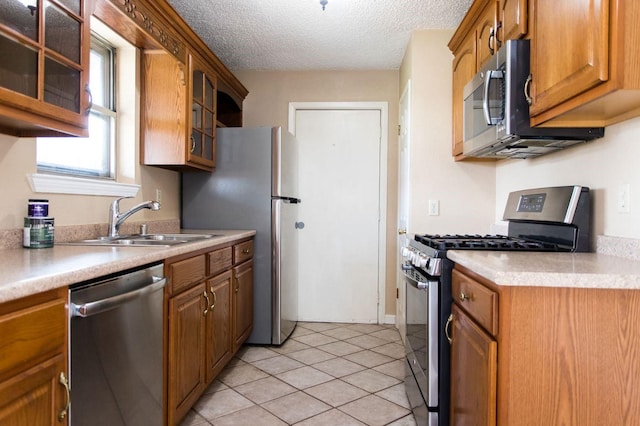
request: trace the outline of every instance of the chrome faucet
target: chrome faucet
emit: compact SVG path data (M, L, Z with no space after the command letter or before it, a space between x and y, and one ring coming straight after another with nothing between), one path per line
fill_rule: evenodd
M135 206L125 212L120 213L119 208L119 202L123 199L133 197L121 197L112 202L110 208L109 237L119 237L119 229L122 223L132 215L142 209L149 209L153 211L159 210L161 206L158 201L146 201Z

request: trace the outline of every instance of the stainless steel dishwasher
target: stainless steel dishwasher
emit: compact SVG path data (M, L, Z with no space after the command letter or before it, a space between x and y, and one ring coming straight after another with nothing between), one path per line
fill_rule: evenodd
M71 401L70 422L71 426L104 425L158 426L163 424L163 291L166 281L163 275L163 264L157 264L75 285L70 288L71 313L70 326L70 351Z

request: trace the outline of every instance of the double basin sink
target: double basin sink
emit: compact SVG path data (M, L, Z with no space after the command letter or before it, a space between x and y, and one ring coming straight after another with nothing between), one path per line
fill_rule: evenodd
M93 239L87 239L61 243L58 244L67 245L106 246L119 247L125 246L140 247L156 246L157 247L166 247L203 240L219 236L214 234L203 234L177 233L175 234L140 234L112 237L100 237Z

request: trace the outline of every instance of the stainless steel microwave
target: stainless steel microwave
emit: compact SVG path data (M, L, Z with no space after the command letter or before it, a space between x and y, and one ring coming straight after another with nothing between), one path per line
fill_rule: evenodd
M530 158L549 153L579 143L602 137L604 133L604 128L568 128L530 127L529 104L527 100L526 87L529 75L530 51L530 40L508 40L464 88L463 127L463 154L467 157Z

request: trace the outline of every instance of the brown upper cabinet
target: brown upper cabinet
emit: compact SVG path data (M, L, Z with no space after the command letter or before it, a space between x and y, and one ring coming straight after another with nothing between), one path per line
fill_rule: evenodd
M452 133L452 155L458 159L463 159L462 153L463 143L463 94L464 86L472 79L476 72L491 59L504 40L521 38L527 34L528 22L528 0L475 0L450 41L448 45L454 56L453 62L452 101L453 126Z
M88 91L88 72L90 43L88 18L89 14L83 0L35 0L25 1L3 0L0 4L0 51L4 57L0 64L0 132L17 136L86 136L88 132L88 112L91 102L91 97Z
M216 76L204 61L189 53L187 68L173 56L163 51L154 51L146 50L143 55L142 99L142 118L141 157L144 164L176 169L187 167L211 171L215 166L216 102Z
M606 126L640 114L640 57L638 23L640 19L640 1L618 0L557 2L550 0L533 0L533 31L531 49L531 68L532 80L530 89L533 102L531 106L532 125L567 126Z
M211 171L215 168L216 146L216 127L242 126L242 102L249 92L165 0L152 1L148 0L93 0L95 16L141 50L141 164L179 170L195 169Z

